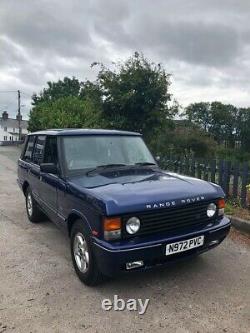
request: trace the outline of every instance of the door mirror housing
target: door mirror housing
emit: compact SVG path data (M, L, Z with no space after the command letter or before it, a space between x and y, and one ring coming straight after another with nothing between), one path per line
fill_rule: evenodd
M54 174L58 174L58 169L56 165L57 164L51 163L41 163L40 166L40 171L46 173Z

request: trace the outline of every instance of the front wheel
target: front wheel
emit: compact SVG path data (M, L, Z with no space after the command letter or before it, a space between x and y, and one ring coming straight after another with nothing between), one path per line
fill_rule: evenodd
M89 286L94 286L101 282L103 278L103 276L99 269L98 269L93 251L92 241L90 235L90 234L83 221L79 220L74 223L71 232L71 254L74 268L80 280L85 284Z

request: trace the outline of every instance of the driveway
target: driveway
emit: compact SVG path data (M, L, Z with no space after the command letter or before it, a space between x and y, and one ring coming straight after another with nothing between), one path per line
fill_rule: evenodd
M29 223L26 215L24 198L16 183L16 162L19 150L13 147L0 147L0 332L108 332L175 332L179 333L230 332L250 332L250 248L247 242L242 242L240 237L228 238L221 246L197 258L163 269L127 275L94 288L84 286L77 278L72 267L68 239L51 222L47 221L37 225ZM106 298L113 300L115 294L126 300L133 298L150 299L146 314L140 315L133 311L104 311L101 306L102 300Z

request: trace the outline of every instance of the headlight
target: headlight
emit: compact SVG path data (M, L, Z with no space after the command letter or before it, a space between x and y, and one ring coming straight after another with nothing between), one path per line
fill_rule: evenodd
M140 228L140 222L139 218L135 217L132 217L128 219L126 223L126 231L130 234L135 234Z
M217 207L214 203L210 203L207 208L207 216L211 218L212 217L215 215L217 208Z

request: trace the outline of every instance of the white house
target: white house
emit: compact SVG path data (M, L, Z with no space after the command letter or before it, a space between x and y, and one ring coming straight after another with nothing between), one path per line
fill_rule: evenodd
M11 141L18 141L19 139L19 125L18 116L17 114L16 119L12 118L11 117L10 119L8 114L5 110L0 118L0 145L2 142ZM21 130L21 137L23 138L28 132L27 127L28 125L28 121L24 120L22 120L22 115L20 124Z

